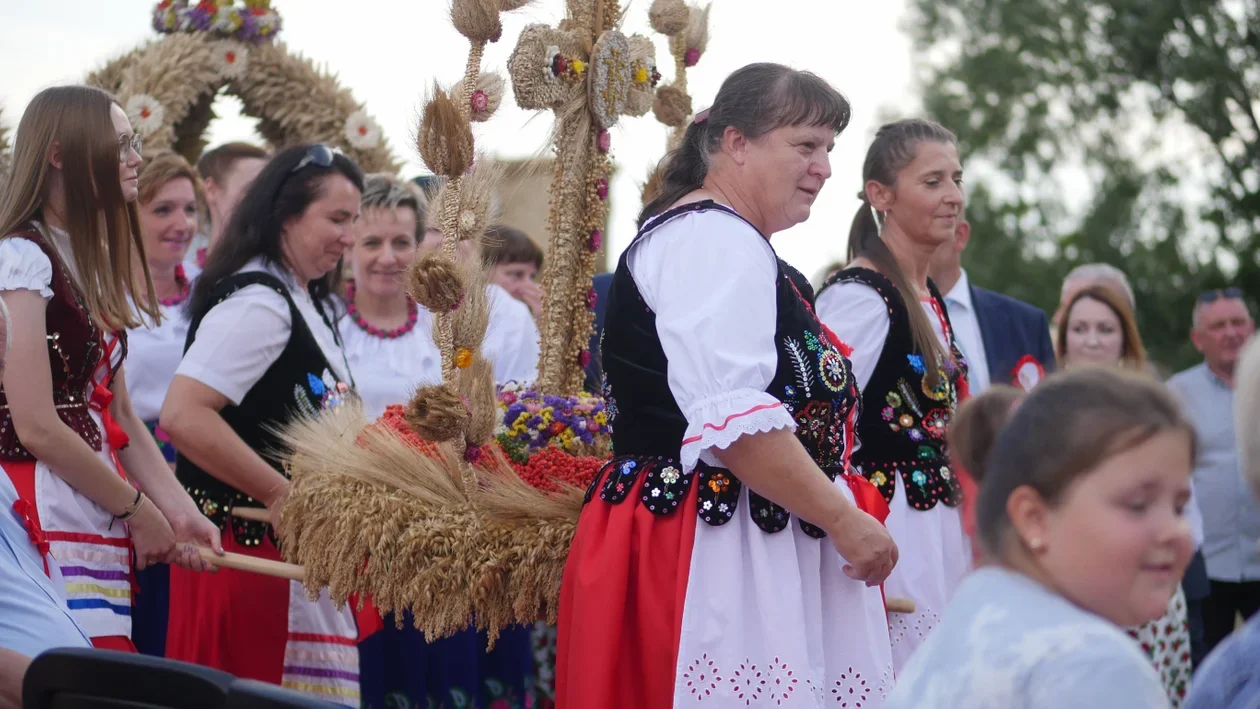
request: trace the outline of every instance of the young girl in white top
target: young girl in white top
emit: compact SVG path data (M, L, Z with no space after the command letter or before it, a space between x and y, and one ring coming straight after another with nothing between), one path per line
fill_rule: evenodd
M990 452L977 507L978 528L989 564L966 577L939 625L902 671L887 706L902 709L952 709L958 707L1018 707L1029 709L1068 707L1166 708L1169 701L1150 662L1122 629L1160 617L1178 586L1193 549L1184 513L1194 452L1194 431L1162 384L1145 376L1111 369L1087 368L1048 378L1028 395L1002 427Z
M140 142L121 107L105 92L80 85L42 90L27 107L16 134L13 169L5 192L0 193L0 295L8 309L12 343L0 392L0 464L20 499L2 513L20 516L28 538L7 542L33 544L79 625L97 646L131 651L131 552L137 569L166 561L201 570L206 565L192 545L176 547L177 541L219 546L218 532L181 489L129 401L124 366L127 348L126 329L140 324L129 306L129 293L144 292L146 304L156 300L147 269L131 270L133 254L143 252L132 204L136 198ZM155 306L142 307L146 319L160 316Z

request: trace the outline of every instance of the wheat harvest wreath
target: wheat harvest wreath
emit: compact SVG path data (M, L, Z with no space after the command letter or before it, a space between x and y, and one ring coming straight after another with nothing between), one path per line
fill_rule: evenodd
M148 154L172 150L195 162L205 147L204 132L215 116L212 105L221 91L238 97L243 105L243 114L258 119L258 130L264 140L275 150L299 143L322 142L340 148L367 172L397 172L399 167L377 123L331 73L319 70L310 59L289 52L283 43L275 41L282 22L268 0L248 0L240 7L232 0L163 0L153 10L153 28L163 36L111 61L88 76L85 82L113 93L125 109Z

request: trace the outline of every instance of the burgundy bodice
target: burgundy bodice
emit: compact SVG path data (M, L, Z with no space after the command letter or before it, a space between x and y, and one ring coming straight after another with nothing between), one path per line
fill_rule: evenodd
M53 389L53 401L60 418L97 452L102 449L101 430L90 414L90 387L96 370L108 359L104 333L90 317L80 293L56 250L44 237L33 223L26 223L4 238L24 238L36 244L52 263L52 297L46 309L47 342ZM4 388L0 384L0 461L15 462L30 462L36 459L18 440ZM118 346L123 348L121 362L126 356L125 332L118 332ZM112 382L116 371L112 366L102 385L108 387Z

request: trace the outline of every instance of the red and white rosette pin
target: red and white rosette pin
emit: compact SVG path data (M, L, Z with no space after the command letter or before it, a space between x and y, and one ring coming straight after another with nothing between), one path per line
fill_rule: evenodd
M1013 383L1027 392L1032 390L1045 376L1045 368L1036 358L1029 354L1021 358L1012 370Z

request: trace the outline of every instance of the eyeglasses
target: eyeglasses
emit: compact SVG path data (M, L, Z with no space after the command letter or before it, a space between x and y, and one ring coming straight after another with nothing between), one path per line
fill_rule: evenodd
M129 137L126 135L120 136L118 144L120 162L125 164L128 160L133 149L136 155L142 155L143 142L141 136L137 134Z
M312 164L322 168L328 168L332 166L335 158L335 156L344 154L338 149L321 143L312 145L307 148L303 156L291 171L291 173L295 173Z
M1242 289L1235 287L1220 289L1214 289L1206 291L1199 296L1197 300L1199 304L1206 304L1211 303L1223 298L1228 299L1243 299Z

